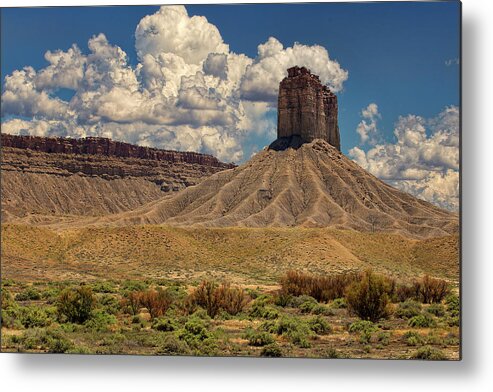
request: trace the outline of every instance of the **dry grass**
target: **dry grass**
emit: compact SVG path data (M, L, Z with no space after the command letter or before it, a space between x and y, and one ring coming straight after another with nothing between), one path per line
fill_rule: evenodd
M38 280L87 280L103 278L125 279L140 278L171 278L185 281L211 279L243 284L275 284L286 271L294 269L308 271L314 274L329 274L356 272L371 268L378 273L384 273L402 281L413 282L416 277L428 274L454 283L458 281L459 262L458 253L458 236L452 236L435 239L431 248L428 240L418 240L405 238L399 235L362 233L348 230L293 228L232 228L214 229L192 228L188 229L159 226L137 226L117 228L103 227L61 231L57 232L47 228L7 224L2 226L2 265L4 277L29 281ZM426 260L440 260L440 263L424 263L421 258L423 248L427 249ZM451 252L447 253L438 246L439 242Z

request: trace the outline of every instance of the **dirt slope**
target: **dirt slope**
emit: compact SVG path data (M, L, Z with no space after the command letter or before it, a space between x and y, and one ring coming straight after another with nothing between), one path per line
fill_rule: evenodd
M456 233L458 229L458 215L443 210L391 187L367 172L326 142L320 139L296 149L289 148L281 151L263 150L242 166L214 174L196 186L190 187L176 194L145 205L132 211L95 220L89 223L122 226L136 224L164 224L176 226L239 227L330 227L371 232L389 232L418 237L433 237Z

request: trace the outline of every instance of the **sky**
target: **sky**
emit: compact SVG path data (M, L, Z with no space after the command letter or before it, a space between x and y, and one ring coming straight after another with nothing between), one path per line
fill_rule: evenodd
M305 65L338 95L342 151L367 170L390 184L447 209L458 210L459 197L460 3L446 2L214 5L95 7L15 8L1 10L2 132L48 136L102 136L147 146L210 153L225 161L242 163L275 139L277 89L289 66Z

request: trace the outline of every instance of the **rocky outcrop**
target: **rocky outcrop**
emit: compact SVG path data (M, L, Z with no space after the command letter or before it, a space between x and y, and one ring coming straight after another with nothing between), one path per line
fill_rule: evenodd
M195 164L225 169L235 167L235 165L221 162L216 158L211 155L189 152L171 151L134 145L105 138L95 137L90 137L78 139L56 137L50 138L46 137L28 136L22 136L6 134L1 134L1 143L2 147L9 147L32 150L47 153L77 154L92 155L102 155L110 157L133 158L160 161L164 161L172 163L182 163Z
M288 69L288 76L281 81L279 89L278 106L278 140L270 147L274 149L283 149L284 144L295 148L304 143L309 143L316 139L323 139L340 151L340 140L338 122L338 107L336 95L326 86L322 85L318 76L311 74L310 70L298 66Z

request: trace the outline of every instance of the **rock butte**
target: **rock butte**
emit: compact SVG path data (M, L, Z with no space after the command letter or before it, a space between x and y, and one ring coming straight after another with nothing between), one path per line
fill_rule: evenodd
M325 140L340 151L340 137L338 123L338 109L337 96L326 86L321 84L319 77L311 73L307 68L296 66L288 69L288 76L280 82L278 102L278 121L277 140L271 145L271 149L283 149L289 147L297 148L304 143L309 143L317 139Z

